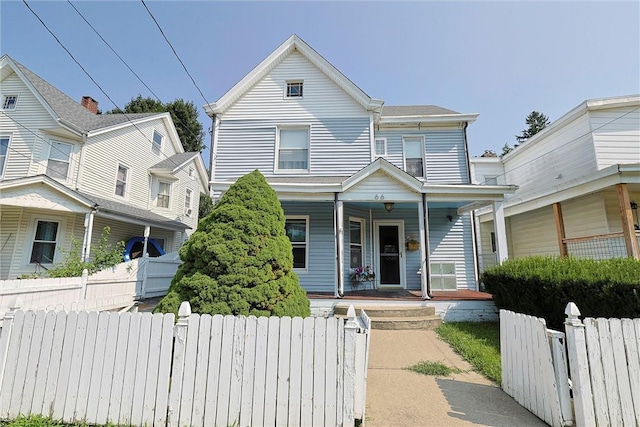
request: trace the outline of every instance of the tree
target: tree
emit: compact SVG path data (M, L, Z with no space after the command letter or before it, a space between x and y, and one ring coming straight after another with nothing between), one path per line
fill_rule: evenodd
M547 116L537 111L533 111L526 117L525 121L528 126L528 128L522 131L521 135L516 135L517 143L521 143L533 136L545 128L550 122Z
M507 154L513 150L513 147L509 146L508 142L507 144L506 142L502 148L502 152L500 155L500 157L502 157Z
M256 170L242 177L228 190L214 207L211 213L200 221L198 228L180 249L180 256L183 262L172 281L169 291L156 308L156 312L177 312L181 301L189 301L193 311L199 313L268 316L306 316L310 314L309 301L293 270L292 246L285 232L285 217L275 192L268 184L260 172Z
M205 217L212 211L213 207L213 203L212 199L209 194L202 194L201 192L199 202L199 216L197 216L201 219Z
M125 105L124 110L117 108L108 112L116 114L127 113L143 113L152 112L156 113L169 112L176 127L177 132L185 151L201 152L204 147L204 138L205 134L202 125L198 119L198 111L195 105L192 101L187 102L182 99L176 99L165 104L153 98L143 98L140 94Z

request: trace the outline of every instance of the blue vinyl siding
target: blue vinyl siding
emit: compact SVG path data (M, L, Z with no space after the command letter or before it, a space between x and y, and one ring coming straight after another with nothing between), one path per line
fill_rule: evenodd
M333 222L334 214L333 202L285 202L281 204L286 215L309 215L308 258L307 272L297 272L300 283L307 292L334 292L335 288L336 253Z
M310 125L310 175L351 175L371 162L370 149L369 118L334 118L333 119L285 120L277 121L269 120L223 121L220 126L217 147L217 157L215 161L215 179L234 179L258 168L266 176L274 176L274 164L276 153L276 129L278 125Z
M426 177L428 182L439 183L469 183L464 138L464 130L460 128L441 130L404 130L400 129L376 131L374 136L387 139L387 155L385 159L402 169L403 165L403 136L423 136L425 140L426 166Z

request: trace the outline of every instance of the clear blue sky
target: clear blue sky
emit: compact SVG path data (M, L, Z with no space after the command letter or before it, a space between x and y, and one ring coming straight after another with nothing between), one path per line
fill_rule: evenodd
M288 37L295 32L373 98L382 98L386 105L435 104L464 113L480 113L479 120L468 128L470 155L481 155L485 148L499 152L506 141L512 146L517 135L525 128L524 117L534 109L545 113L553 121L586 99L640 93L640 2L239 2L193 1L169 2L147 1L148 5L209 102L214 102ZM164 102L179 98L194 101L199 108L205 102L173 54L140 1L84 1L72 3ZM0 52L7 53L77 101L85 94L97 98L103 111L114 107L55 41L22 1L0 1ZM28 2L120 108L136 95L152 96L102 42L66 1ZM200 108L200 119L208 130L211 122Z

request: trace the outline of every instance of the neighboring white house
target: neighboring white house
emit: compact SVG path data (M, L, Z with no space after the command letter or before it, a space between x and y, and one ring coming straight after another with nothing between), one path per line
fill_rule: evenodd
M470 211L479 205L499 203L513 187L502 185L475 185L470 182L466 129L476 118L478 114L463 114L433 105L407 106L383 106L384 102L370 97L301 39L294 34L218 100L204 107L214 123L211 174L211 188L216 199L243 175L258 168L277 193L286 215L286 231L292 242L295 271L306 291L341 295L362 284L351 282L350 271L355 268L369 266L376 275L374 282L379 288L420 291L424 299L437 290L476 290L477 286L473 224ZM498 238L499 245L506 256L506 240ZM504 236L504 224L497 226L499 236Z
M586 100L500 159L496 157L478 157L470 159L477 183L507 183L519 186L515 193L507 196L504 205L509 253L514 258L532 255L570 255L595 259L625 256L640 258L638 246L640 224L637 207L640 203L640 95ZM491 260L493 220L489 209L476 211L479 233L479 260Z
M125 114L96 114L98 104L90 97L83 97L82 105L76 102L9 56L5 55L0 58L0 261L0 279L14 278L49 267L62 259L71 246L72 236L83 243L83 257L90 257L92 245L97 243L105 226L111 227L110 242L114 242L140 236L152 237L168 252L177 250L192 230L197 227L199 195L207 192L207 175L199 153L184 152L169 113Z

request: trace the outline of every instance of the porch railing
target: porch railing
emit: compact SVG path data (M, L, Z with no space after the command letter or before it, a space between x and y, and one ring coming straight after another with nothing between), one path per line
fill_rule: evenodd
M573 238L566 238L563 240L567 247L568 255L580 258L601 259L624 257L628 257L623 232L613 233ZM640 242L640 234L636 233L636 239Z

